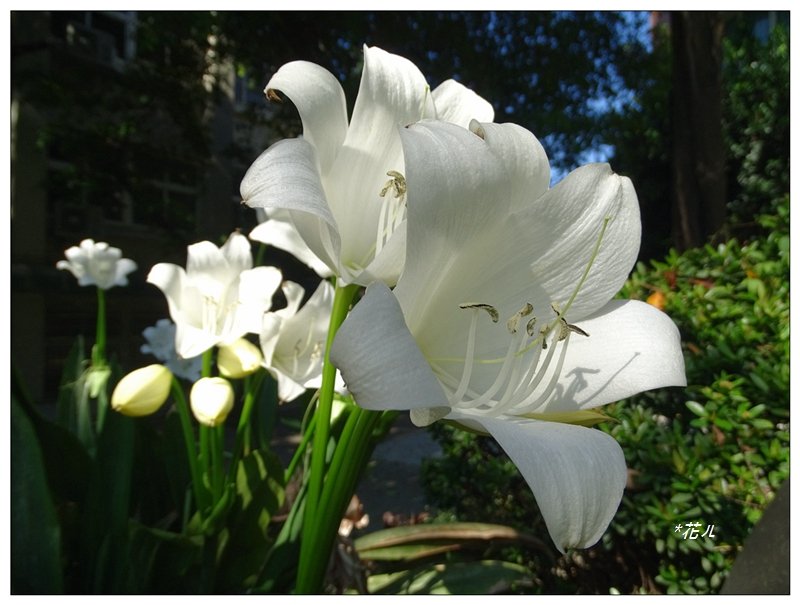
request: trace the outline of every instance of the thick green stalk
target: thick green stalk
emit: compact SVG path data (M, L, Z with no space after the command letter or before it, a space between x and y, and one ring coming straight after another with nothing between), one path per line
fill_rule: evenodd
M336 448L324 487L318 514L318 530L316 537L315 549L320 555L312 561L312 567L308 575L317 583L310 586L309 592L321 592L325 575L340 523L375 444L387 432L398 413L394 411L378 412L356 408L349 417Z
M322 380L317 407L313 440L308 494L304 516L297 585L298 592L311 593L321 583L321 579L308 575L314 572L314 559L321 557L327 558L328 553L316 552L317 534L326 528L318 526L318 513L324 478L326 473L325 461L330 431L330 421L335 383L336 369L330 361L329 353L337 330L346 317L351 303L359 288L356 284L336 289L327 338L322 374Z

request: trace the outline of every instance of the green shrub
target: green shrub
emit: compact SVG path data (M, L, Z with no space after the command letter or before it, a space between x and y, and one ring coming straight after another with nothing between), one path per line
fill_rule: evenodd
M758 219L768 236L742 244L736 241L667 255L666 260L648 265L639 264L621 293L622 298L646 299L655 293L681 331L689 386L648 392L604 408L615 421L601 426L623 446L630 473L629 484L618 512L602 542L593 549L562 560L554 569L545 561L528 560L544 591L717 593L741 545L789 472L789 285L788 197L782 198L774 214ZM505 523L547 537L528 487L494 442L444 426L432 429L444 450L443 458L426 462L422 476L432 501L457 518ZM683 539L687 522L714 526L714 538Z

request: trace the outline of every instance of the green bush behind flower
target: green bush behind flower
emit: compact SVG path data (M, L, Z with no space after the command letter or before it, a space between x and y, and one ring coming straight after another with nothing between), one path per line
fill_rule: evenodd
M742 545L789 472L789 259L788 196L779 199L774 214L760 216L757 221L766 234L743 244L735 240L678 253L673 251L664 260L638 265L619 296L644 300L656 293L651 302L660 303L680 328L685 354L688 387L656 390L606 407L604 411L616 421L600 426L622 445L630 472L629 483L618 512L602 541L595 549L555 564L512 552L510 557L525 559L540 581L541 591L717 593ZM426 461L422 478L433 502L459 520L478 519L508 524L529 532L547 534L528 488L514 467L490 440L443 425L432 430L444 451L443 458ZM715 538L683 539L686 522L714 525Z

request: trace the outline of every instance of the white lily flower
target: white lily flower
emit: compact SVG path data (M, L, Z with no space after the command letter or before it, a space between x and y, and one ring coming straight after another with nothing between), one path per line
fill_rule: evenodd
M69 270L78 280L80 286L96 285L100 289L107 290L114 286L126 286L128 282L127 275L138 268L136 263L130 259L122 258L122 254L119 248L109 246L107 242L96 242L92 239L83 239L78 246L72 246L65 251L66 260L57 261L56 268Z
M260 333L263 314L271 308L272 298L282 279L280 271L273 267L252 267L251 245L245 236L234 231L221 249L207 241L188 246L187 270L174 264L160 263L151 268L147 281L160 288L167 298L170 315L177 326L174 346L179 356L189 358L199 355L215 345L230 343L247 333Z
M139 348L142 353L151 354L164 364L174 375L193 382L201 378L202 366L202 356L187 358L179 357L175 349L176 333L176 325L169 319L165 318L157 321L154 326L149 326L143 330L142 334L147 342Z
M303 123L303 137L279 141L262 154L249 169L241 184L242 199L249 205L279 212L254 237L293 253L310 265L306 249L344 283L368 284L377 279L393 286L401 270L405 256L405 171L399 129L430 116L466 125L472 117L486 121L494 119L491 104L455 81L446 81L431 93L423 75L412 62L377 48L365 46L362 78L352 117L348 124L345 96L337 77L316 64L297 60L282 66L267 84L266 94L272 99L279 89L295 103ZM286 233L289 224L298 235Z
M334 292L330 283L323 280L303 307L299 308L306 291L299 284L289 281L283 282L282 289L287 301L287 307L264 315L260 341L264 359L263 364L278 381L278 396L281 401L292 401L308 389L320 387L326 338L333 304Z
M512 459L532 489L558 550L591 546L601 537L619 505L626 480L626 465L620 446L607 433L575 424L591 409L655 387L686 384L678 329L665 314L644 302L612 300L637 260L641 229L637 197L629 179L615 175L606 164L583 165L550 190L549 162L534 135L514 124L470 124L470 131L449 124L427 122L403 130L408 192L408 244L405 268L393 292L381 283L372 284L341 327L330 354L359 406L369 409L408 409L416 425L447 418L492 435Z

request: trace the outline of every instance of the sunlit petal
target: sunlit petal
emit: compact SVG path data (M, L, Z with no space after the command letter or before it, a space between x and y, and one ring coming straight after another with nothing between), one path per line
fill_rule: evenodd
M613 438L598 430L573 425L514 419L497 419L481 417L474 420L498 441L520 471L532 490L554 543L562 553L569 548L586 548L595 544L601 537L618 508L626 482L627 470L622 450Z

